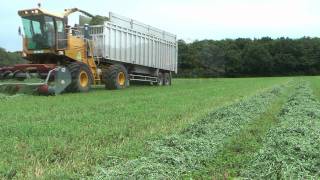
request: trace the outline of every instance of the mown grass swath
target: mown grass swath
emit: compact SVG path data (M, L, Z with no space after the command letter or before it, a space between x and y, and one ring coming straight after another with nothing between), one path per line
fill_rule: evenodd
M264 138L269 129L275 126L279 122L277 116L280 111L282 107L286 102L295 87L295 82L293 81L287 85L279 96L273 100L267 110L263 113L256 119L246 124L240 131L229 138L225 138L223 146L214 156L213 159L209 159L204 163L205 168L197 171L194 171L186 175L185 178L200 179L227 179L240 176L242 171L252 159L253 154L257 152L263 145L262 139Z
M106 168L101 170L101 178L105 178L109 179L116 178L173 178L180 177L192 171L201 170L205 162L213 158L221 147L222 149L225 139L233 135L248 123L254 120L266 111L271 102L282 92L283 87L275 87L275 88L248 99L220 109L210 114L205 118L189 127L180 133L155 141L150 142L148 148L149 152L148 154L137 159L131 160L126 163Z
M286 83L292 78L245 78L243 79L209 79L175 80L172 87L165 87L135 86L123 91L106 91L102 89L97 89L87 94L68 94L52 97L20 95L1 98L0 110L0 177L13 177L19 179L33 179L37 178L52 179L62 179L94 177L97 167L108 167L115 163L109 159L123 162L147 155L149 150L145 142L180 131L190 125L190 123L197 122L209 113L217 109L264 91L274 85Z
M285 78L196 80L178 80L172 88L134 87L124 91L105 91L97 90L86 95L70 94L54 97L42 97L21 95L11 96L0 95L0 118L2 125L0 129L0 178L32 179L39 178L47 179L114 178L178 178L212 178L237 177L253 179L318 179L320 170L319 159L320 114L319 91L320 87L319 78ZM229 162L232 167L225 166L221 169L217 168L221 164ZM307 82L300 83L301 79L312 82L313 92ZM247 153L237 154L227 153L238 150ZM297 81L299 85L296 89L291 88ZM286 85L292 79L296 82ZM226 160L227 155L234 160ZM251 131L248 137L246 131Z
M291 96L279 115L279 125L276 127L270 130L264 140L264 146L254 157L248 168L244 170L242 176L254 179L316 179L320 177L320 114L320 103L314 97L311 89L308 84L304 82L298 86L295 94Z

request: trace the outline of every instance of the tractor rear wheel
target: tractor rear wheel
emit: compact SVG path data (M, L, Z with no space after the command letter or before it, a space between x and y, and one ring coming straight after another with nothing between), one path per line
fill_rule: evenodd
M106 89L113 90L123 89L129 86L129 79L127 69L122 65L110 65L103 74L103 76L105 84Z
M164 76L164 85L166 86L170 86L171 84L171 78L172 80L171 75L170 73L165 73Z
M67 92L87 92L90 90L91 86L93 83L93 76L91 71L87 64L75 62L68 65L69 72L70 70L72 80L70 85L67 88Z

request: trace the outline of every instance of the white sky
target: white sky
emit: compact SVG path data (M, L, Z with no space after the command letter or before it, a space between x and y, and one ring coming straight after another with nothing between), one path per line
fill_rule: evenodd
M23 9L36 7L37 2L42 2L44 8L54 12L61 12L66 8L77 7L87 11L93 14L106 15L111 11L159 28L178 35L179 38L189 41L207 39L213 39L218 40L228 38L236 38L240 37L257 38L267 36L274 38L283 37L299 38L305 36L315 37L320 36L320 0L160 0L100 0L16 0L2 2L0 14L2 26L0 29L0 46L12 51L21 49L21 38L18 37L17 30L21 23L21 21L17 14L18 9Z

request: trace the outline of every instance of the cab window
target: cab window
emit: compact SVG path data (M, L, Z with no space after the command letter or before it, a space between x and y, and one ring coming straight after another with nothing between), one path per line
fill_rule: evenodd
M67 46L67 35L65 29L64 23L61 19L57 19L56 17L56 21L57 33L57 48L60 49L65 49Z

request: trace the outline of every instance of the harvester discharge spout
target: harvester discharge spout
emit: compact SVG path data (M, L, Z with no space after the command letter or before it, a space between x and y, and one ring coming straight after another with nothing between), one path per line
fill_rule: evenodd
M68 68L62 67L56 67L55 65L33 64L26 64L24 65L16 65L12 67L6 67L0 68L0 93L10 94L10 95L22 93L25 94L30 94L53 95L57 95L65 91L66 88L70 85L71 81L71 75Z

